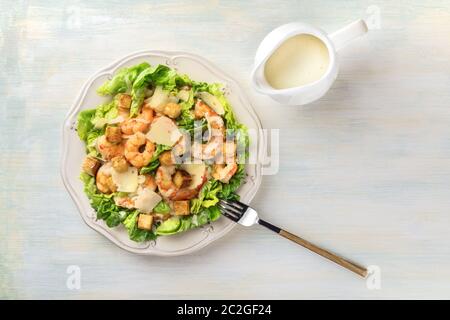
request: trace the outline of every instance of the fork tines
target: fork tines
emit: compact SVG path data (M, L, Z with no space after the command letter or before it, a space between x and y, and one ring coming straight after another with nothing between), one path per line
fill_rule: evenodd
M218 205L220 208L223 215L228 218L236 222L240 221L239 220L246 211L248 208L248 206L238 201L220 200L219 204Z
M235 200L228 200L220 199L220 203L221 202L225 204L233 207L239 210L242 210L242 212L246 212L244 211L247 210L249 206L239 201Z

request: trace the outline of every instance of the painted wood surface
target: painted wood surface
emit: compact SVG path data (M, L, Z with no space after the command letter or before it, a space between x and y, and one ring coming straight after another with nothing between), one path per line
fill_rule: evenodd
M0 298L170 298L325 298L450 298L450 41L450 3L446 1L188 1L10 1L0 0L0 131L0 214ZM223 239L192 255L173 258L143 257L124 252L86 226L81 220L59 177L60 135L64 116L85 80L98 69L133 51L148 49L186 50L204 56L234 76L246 90L265 127L280 129L280 168L277 175L266 176L253 204L267 220L365 265L378 265L381 269L381 290L369 290L365 281L282 238L257 227L249 230L237 227ZM339 77L326 97L306 107L283 107L254 92L249 86L249 75L255 50L265 34L277 26L290 21L305 21L331 32L360 17L372 19L373 31L340 52L341 70ZM73 264L81 269L81 289L72 291L67 286L67 268Z

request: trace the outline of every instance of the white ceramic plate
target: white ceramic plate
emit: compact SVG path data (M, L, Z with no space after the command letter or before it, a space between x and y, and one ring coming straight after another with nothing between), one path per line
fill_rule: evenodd
M63 127L63 137L61 165L61 173L64 184L75 203L83 219L89 226L103 235L121 248L134 253L150 255L171 256L186 254L193 252L205 246L229 232L235 224L223 217L209 225L172 236L160 237L155 241L143 243L137 243L128 239L128 235L123 226L109 229L102 220L96 220L96 215L83 191L83 186L79 178L80 170L82 161L85 156L85 148L76 131L76 121L78 113L85 109L93 108L99 104L106 102L109 98L98 96L95 91L103 82L111 78L118 69L145 61L153 65L164 64L175 69L179 72L188 74L194 81L217 82L224 84L225 93L232 106L239 121L249 128L257 131L251 140L251 157L258 160L255 164L246 165L247 177L246 182L238 191L243 202L250 203L261 183L261 160L265 150L264 136L260 133L261 125L258 118L245 95L236 82L206 60L198 56L182 52L150 51L144 51L131 54L119 60L108 67L101 70L88 80L83 87L66 117Z

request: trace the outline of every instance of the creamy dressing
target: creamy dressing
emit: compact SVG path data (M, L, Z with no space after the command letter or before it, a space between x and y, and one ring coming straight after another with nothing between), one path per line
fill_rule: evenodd
M266 62L264 71L267 82L275 89L283 89L302 86L318 80L326 73L329 65L329 54L326 45L318 38L312 35L306 34L299 34L288 39L278 48L274 52Z

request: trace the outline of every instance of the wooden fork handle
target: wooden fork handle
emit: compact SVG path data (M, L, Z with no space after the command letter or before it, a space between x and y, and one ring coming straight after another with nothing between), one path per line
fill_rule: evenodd
M367 275L367 269L357 264L335 254L325 249L321 248L302 238L260 219L258 223L264 226L277 233L285 238L290 240L306 248L315 253L320 255L353 272L365 278Z

